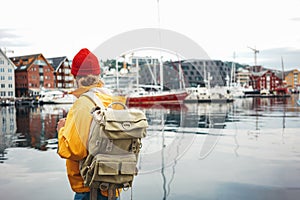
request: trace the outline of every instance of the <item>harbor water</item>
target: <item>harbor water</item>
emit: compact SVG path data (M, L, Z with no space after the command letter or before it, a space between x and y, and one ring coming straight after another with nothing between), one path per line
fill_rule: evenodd
M254 200L266 199L279 200L286 199L295 200L300 198L300 108L296 102L298 95L293 95L288 98L242 98L230 103L192 103L174 107L166 107L158 105L142 108L146 113L149 122L148 135L142 141L143 145L138 164L139 174L135 177L132 189L121 193L121 199L151 200L155 199L170 200L192 199L217 200ZM57 141L56 124L59 119L66 116L71 105L45 105L41 106L12 106L0 107L1 130L0 135L0 191L1 199L18 200L51 200L55 199L66 200L73 199L74 194L69 185L65 167L65 161L57 155Z

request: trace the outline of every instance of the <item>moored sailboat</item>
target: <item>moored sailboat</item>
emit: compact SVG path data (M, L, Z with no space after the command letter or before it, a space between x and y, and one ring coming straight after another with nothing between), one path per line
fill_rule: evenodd
M128 81L127 86L125 93L127 105L132 106L146 105L148 104L152 105L154 104L169 105L178 104L182 104L184 100L188 95L187 90L183 89L184 87L182 83L179 84L179 88L176 89L166 90L165 89L163 77L163 62L156 59L156 62L159 62L159 65L157 65L159 68L159 78L156 77L156 71L153 72L149 63L148 62L147 58L135 57L136 63L135 69L136 83L131 85ZM153 84L140 84L139 79L139 59L144 59L145 64L149 71L149 75L153 79ZM179 71L179 80L182 80L182 73L180 68ZM117 88L119 88L118 83L119 85L119 76L115 76L117 77ZM152 68L155 61L151 61ZM128 88L129 85L134 86ZM133 76L128 74L127 74L127 76Z
M127 100L127 104L132 105L154 104L178 104L182 103L184 99L188 96L188 93L185 91L157 91L155 92L151 92L140 94L142 93L137 93L129 95L128 94Z

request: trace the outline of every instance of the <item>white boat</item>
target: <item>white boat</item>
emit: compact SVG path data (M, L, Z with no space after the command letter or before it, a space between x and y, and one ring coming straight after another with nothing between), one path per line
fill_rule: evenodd
M204 87L198 87L200 86L196 87L186 88L188 95L185 99L184 102L189 103L214 103L227 102L231 102L234 100L232 95L231 95L229 91L223 88L219 87L209 88L211 89Z
M62 91L55 90L51 91L41 92L41 94L39 100L38 99L39 104L71 104L75 102L76 98L75 96L64 92Z

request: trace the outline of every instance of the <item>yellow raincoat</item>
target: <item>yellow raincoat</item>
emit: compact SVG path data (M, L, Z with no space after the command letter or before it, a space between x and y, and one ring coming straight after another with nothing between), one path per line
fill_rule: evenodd
M80 97L80 95L86 92L92 88L99 88L102 86L98 84L87 87L83 87L79 88L71 93L78 98L71 107L69 111L66 119L65 126L60 129L58 135L58 153L61 157L66 159L66 165L68 177L71 187L74 192L89 192L89 188L84 186L84 182L80 174L79 167L79 161L87 156L88 152L86 148L90 125L92 118L90 111L94 107L94 103L91 100L84 96ZM118 101L125 103L125 98L119 97L114 97L108 94L101 92L95 94L101 99L104 106L107 107L110 103ZM102 192L106 196L108 195Z

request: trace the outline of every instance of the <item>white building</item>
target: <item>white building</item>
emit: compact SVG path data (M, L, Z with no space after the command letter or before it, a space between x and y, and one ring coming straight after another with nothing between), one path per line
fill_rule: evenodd
M236 73L236 82L243 86L249 86L250 76L250 71L246 69L240 68L239 68Z
M14 99L15 97L15 73L14 75L15 66L2 50L0 48L0 95L1 103L3 100L7 100Z

